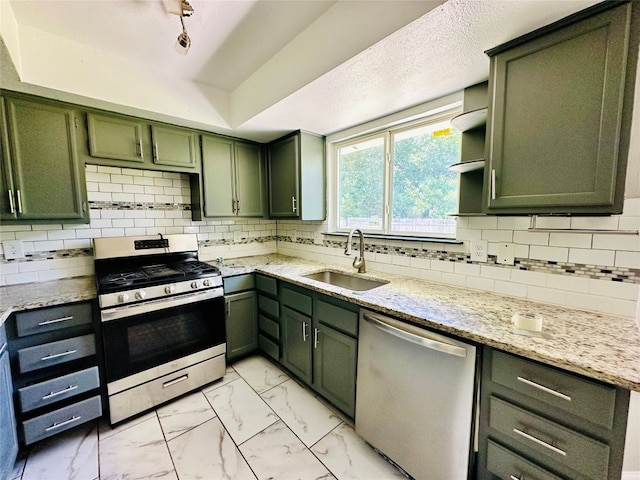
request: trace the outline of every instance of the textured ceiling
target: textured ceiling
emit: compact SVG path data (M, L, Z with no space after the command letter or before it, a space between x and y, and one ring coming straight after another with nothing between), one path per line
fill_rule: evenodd
M321 1L241 0L236 1L192 0L195 13L184 20L193 44L186 58L177 54L172 47L181 28L179 18L169 12L176 0L123 0L101 1L73 0L0 0L0 32L3 42L1 87L46 94L128 113L136 113L265 142L297 128L327 134L446 95L488 78L488 60L483 51L598 2L593 1L493 0L406 1L402 0Z

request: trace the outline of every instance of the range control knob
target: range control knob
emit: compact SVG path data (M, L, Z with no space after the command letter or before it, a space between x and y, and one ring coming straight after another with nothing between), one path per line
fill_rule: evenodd
M199 288L199 285L197 281L193 281L190 286L191 286L192 289L196 289Z
M119 294L117 298L119 303L124 303L128 301L129 299L129 295L125 293L121 294Z
M146 292L142 290L135 292L135 298L138 300L143 300L146 296Z
M175 292L176 290L176 289L175 285L169 285L164 288L166 294L171 294Z
M209 279L205 279L204 281L203 279L203 284L206 288L207 287L211 286L211 281Z

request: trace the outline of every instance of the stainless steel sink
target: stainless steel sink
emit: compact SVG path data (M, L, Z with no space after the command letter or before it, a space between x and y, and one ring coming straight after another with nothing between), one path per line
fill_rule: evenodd
M303 276L309 279L318 281L332 285L355 291L365 291L390 283L386 281L380 281L357 277L333 271L327 270L305 275Z

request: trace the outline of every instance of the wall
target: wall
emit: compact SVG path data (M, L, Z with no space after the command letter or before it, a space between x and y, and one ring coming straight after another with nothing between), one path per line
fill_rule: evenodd
M186 233L194 233L198 235L200 259L205 260L272 253L276 251L276 221L260 219L214 219L196 222L191 220L189 181L186 175L174 173L147 171L132 169L86 165L86 176L91 224L0 225L0 240L22 240L27 258L6 261L3 252L0 258L0 285L7 285L43 281L93 274L93 263L91 239L100 237Z

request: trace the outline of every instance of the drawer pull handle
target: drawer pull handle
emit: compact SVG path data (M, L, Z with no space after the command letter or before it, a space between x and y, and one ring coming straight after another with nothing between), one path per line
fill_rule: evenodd
M39 326L44 326L61 322L71 320L75 317L71 316L66 316L68 317L64 317L56 319L49 320L38 323Z
M1 355L6 351L8 347L8 343L5 342L2 346L1 348L0 346L0 355Z
M509 477L509 480L521 480L521 477L517 477L517 476L511 474Z
M50 354L46 356L41 358L41 361L44 361L53 359L73 354L77 352L77 350L69 350L67 351L55 354Z
M522 431L518 429L514 428L513 432L529 440L550 450L563 456L565 456L568 454L566 452L552 445Z
M163 388L166 388L186 380L188 379L188 374L185 374L185 375L163 383Z
M53 423L51 426L46 428L45 430L46 432L57 429L69 424L77 421L81 419L83 417L79 416L74 416L65 421Z
M527 379L523 377L517 376L517 380L521 382L550 394L557 397L567 401L571 401L572 399L571 397L562 393Z
M55 392L51 392L48 394L42 397L42 400L47 400L62 394L67 393L74 390L78 388L78 385L69 385L69 386L61 390Z

